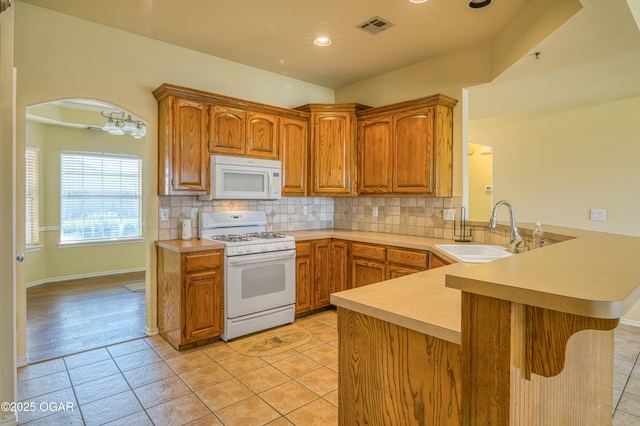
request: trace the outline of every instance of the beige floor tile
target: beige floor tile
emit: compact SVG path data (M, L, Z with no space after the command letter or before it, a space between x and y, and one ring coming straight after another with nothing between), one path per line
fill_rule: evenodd
M337 361L330 364L328 364L325 366L331 369L336 372L338 372L338 368L339 362Z
M323 399L318 399L288 414L286 418L296 425L303 426L329 426L338 425L338 408Z
M276 362L294 355L298 354L300 352L295 349L290 349L275 355L267 356L260 357L262 360L270 364Z
M298 354L272 364L273 366L287 375L292 378L296 378L323 366L315 361L314 361L302 354Z
M168 345L169 344L161 335L157 334L158 335L150 336L146 337L145 340L149 346L154 347L154 348L158 346L164 345Z
M614 373L613 383L613 387L614 389L623 390L626 384L629 377L630 376L622 374L616 373Z
M325 327L320 329L312 331L313 337L326 343L334 341L338 338L338 334L336 329L332 327Z
M636 327L624 324L620 324L615 330L615 338L625 338L633 340L640 341L640 327Z
M334 346L328 344L324 344L303 352L303 354L312 359L324 365L330 364L338 360L338 349Z
M286 418L282 417L279 418L267 424L266 426L292 426L292 423L287 420Z
M286 382L290 380L290 378L282 372L271 366L268 365L248 372L241 375L237 376L238 380L254 392L259 393Z
M94 363L111 359L109 352L104 348L97 349L88 351L65 357L63 359L68 369L72 369L86 365Z
M634 365L632 362L625 361L617 358L614 358L614 373L619 374L625 375L629 375Z
M113 421L130 415L142 410L142 408L131 390L92 402L81 407L83 417L87 425L99 425Z
M179 356L182 354L193 352L197 351L197 349L195 350L179 352L169 344L161 344L153 347L153 349L165 360L171 359Z
M294 321L294 325L295 324L306 329L310 331L312 331L326 327L326 325L317 321L311 317L304 317Z
M628 414L631 414L640 417L640 396L632 394L633 393L623 392L623 393L618 404L617 411L622 411Z
M106 347L111 355L114 358L129 354L131 353L150 349L150 346L146 342L145 338L142 338Z
M617 411L614 415L612 425L615 426L636 426L640 425L640 417L629 414L621 411Z
M337 311L328 310L314 316L313 319L318 322L323 324L326 326L337 328Z
M312 337L309 342L295 348L293 349L301 353L325 344L326 343L322 341L313 337Z
M146 409L180 397L193 392L183 383L178 376L173 376L133 389L133 390L142 405Z
M226 370L216 363L214 362L206 366L188 371L180 376L185 383L193 390L197 391L229 379L232 377Z
M153 349L150 348L138 351L114 358L114 360L118 366L122 371L130 370L132 369L141 367L161 360L161 358Z
M212 359L218 362L222 360L240 355L239 353L230 347L224 342L220 341L208 346L201 348L200 350Z
M199 350L191 352L166 360L167 364L178 374L182 374L195 369L204 367L213 363L212 360Z
M619 359L630 362L635 363L638 357L640 350L628 346L622 345L614 345L614 358Z
M189 394L182 397L164 403L151 408L146 411L156 426L162 426L164 425L171 426L183 424L196 420L211 414L211 411L193 394Z
M148 364L144 366L122 372L132 389L138 387L160 380L176 375L175 372L163 361L159 361Z
M209 414L209 415L203 417L199 419L193 421L186 424L186 426L224 426L222 422L213 414Z
M152 422L144 411L141 411L130 415L113 421L105 424L105 426L153 426L153 422Z
M278 413L261 399L256 396L244 400L220 410L216 411L216 415L221 419L225 426L261 426L280 417Z
M258 357L255 357L243 355L236 356L218 361L219 364L232 374L236 376L240 375L246 372L260 368L267 365L267 363Z
M197 392L197 393L207 406L213 411L215 411L233 404L250 397L254 394L245 386L236 379L234 378L208 387Z
M48 411L48 415L32 421L28 423L28 426L58 426L62 425L67 426L84 426L85 424L82 418L80 411L76 408L75 410L63 411L53 413Z
M323 367L322 368L312 371L296 379L300 383L320 396L324 396L338 388L338 374L329 368Z
M17 400L22 401L29 400L37 396L57 391L62 389L72 387L66 370L55 373L26 380L20 383L17 394Z
M259 396L283 415L299 408L317 399L317 395L312 392L308 389L295 381L292 380L281 385L277 386L259 394Z
M119 374L120 372L113 360L109 359L103 361L99 361L95 363L85 365L69 370L68 373L72 383L74 386L80 384L116 374Z
M19 422L19 424L23 424L33 420L49 416L53 413L47 409L43 410L40 409L42 403L48 404L52 402L56 403L69 404L74 411L79 411L78 405L72 388L70 387L61 390L29 399L29 402L34 404L36 409L33 411L23 411L17 413Z
M326 400L335 406L338 407L339 400L338 397L338 391L337 389L333 391L324 396L325 401Z
M129 390L129 386L121 374L116 374L107 377L77 385L74 388L78 404L83 405L110 396Z
M26 380L35 378L59 372L66 371L66 367L62 358L25 366L17 369L17 381L22 382Z

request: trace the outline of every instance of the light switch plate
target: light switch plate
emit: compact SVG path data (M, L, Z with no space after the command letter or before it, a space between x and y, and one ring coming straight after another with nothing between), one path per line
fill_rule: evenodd
M444 220L455 220L455 214L456 210L454 209L444 209L444 214L443 212L444 217Z
M161 208L160 211L160 220L169 220L169 208Z
M606 209L591 209L590 212L590 219L593 221L606 221Z

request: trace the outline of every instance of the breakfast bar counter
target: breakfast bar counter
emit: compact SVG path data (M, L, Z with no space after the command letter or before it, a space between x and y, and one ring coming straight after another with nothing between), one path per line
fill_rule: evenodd
M340 382L340 424L517 424L610 425L612 412L613 364L613 331L622 315L640 298L640 238L546 226L550 231L570 237L567 241L486 264L455 264L376 284L332 294L331 302L338 307Z

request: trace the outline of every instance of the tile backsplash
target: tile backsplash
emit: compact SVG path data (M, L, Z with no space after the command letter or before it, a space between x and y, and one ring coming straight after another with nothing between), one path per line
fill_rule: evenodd
M195 196L160 196L160 209L169 208L169 220L159 220L159 239L179 239L181 234L181 221L191 217L192 208L201 211L246 211L265 210L267 221L267 231L281 232L332 228L380 232L452 239L453 235L453 222L443 220L444 209L449 208L459 209L461 205L461 198L379 197L284 197L279 200L268 201L256 200L225 200L201 201ZM192 223L193 237L197 236L197 218Z

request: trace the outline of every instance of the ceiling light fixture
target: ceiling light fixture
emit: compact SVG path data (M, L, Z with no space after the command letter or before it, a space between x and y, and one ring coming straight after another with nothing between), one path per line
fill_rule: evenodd
M327 37L317 37L313 42L316 46L325 47L331 45L332 43L331 39L330 39Z
M424 3L428 1L429 0L409 0L409 2L417 4Z
M141 138L146 136L146 125L142 121L133 119L131 115L123 112L103 112L100 114L107 119L107 123L102 128L102 130L106 131L113 135L122 135L127 134L132 136L137 139Z
M492 0L470 0L469 4L468 2L468 7L474 9L480 9L489 6L492 2Z

